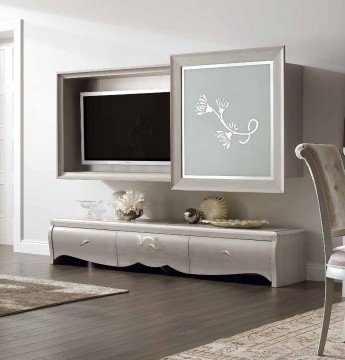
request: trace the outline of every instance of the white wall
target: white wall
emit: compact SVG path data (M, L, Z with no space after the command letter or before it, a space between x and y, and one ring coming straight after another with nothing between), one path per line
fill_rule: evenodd
M197 205L206 193L169 192L169 184L125 183L90 181L76 181L56 180L56 72L62 71L169 63L169 54L174 53L282 45L286 45L286 61L306 66L304 74L304 141L342 144L343 126L345 111L345 0L339 0L173 0L125 0L52 0L43 2L38 0L0 0L0 18L24 18L24 240L46 243L46 232L51 218L82 214L74 199L109 199L113 189L136 188L145 189L152 208L148 216L180 218L184 208ZM232 217L267 218L273 224L302 226L308 230L308 262L313 265L309 270L319 270L323 260L317 205L309 174L303 178L287 180L285 195L266 194L223 194L230 201Z

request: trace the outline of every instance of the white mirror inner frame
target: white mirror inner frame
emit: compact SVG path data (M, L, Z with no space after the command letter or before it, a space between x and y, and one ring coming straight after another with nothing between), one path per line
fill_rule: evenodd
M180 190L283 193L284 187L284 47L263 48L175 55L171 55L171 134L172 190Z

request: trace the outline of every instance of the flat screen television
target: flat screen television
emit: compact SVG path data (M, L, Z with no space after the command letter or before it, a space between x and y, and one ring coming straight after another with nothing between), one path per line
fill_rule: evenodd
M122 164L145 165L170 165L170 94L169 89L150 89L148 90L92 92L81 92L81 142L82 164Z

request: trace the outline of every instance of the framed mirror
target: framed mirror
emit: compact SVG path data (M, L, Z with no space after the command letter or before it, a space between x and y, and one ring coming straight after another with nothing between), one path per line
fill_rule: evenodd
M284 47L267 48L175 55L171 56L171 133L172 165L172 190L198 190L248 192L284 192Z

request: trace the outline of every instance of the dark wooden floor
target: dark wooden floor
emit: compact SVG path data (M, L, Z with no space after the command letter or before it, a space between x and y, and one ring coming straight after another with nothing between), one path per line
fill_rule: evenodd
M141 360L156 359L201 345L223 337L228 337L240 332L322 306L323 298L323 283L307 282L278 289L271 289L266 281L259 277L253 276L213 278L209 277L191 277L144 268L117 270L113 268L77 265L50 265L48 257L33 255L13 253L11 247L0 245L0 269L1 273L99 285L128 289L131 293L67 304L0 318L0 359L28 360L33 359L92 359ZM337 301L341 300L340 287L337 287Z

